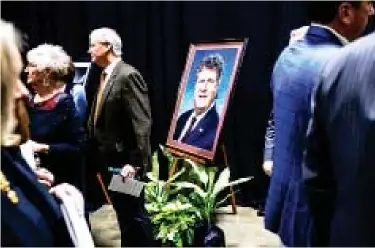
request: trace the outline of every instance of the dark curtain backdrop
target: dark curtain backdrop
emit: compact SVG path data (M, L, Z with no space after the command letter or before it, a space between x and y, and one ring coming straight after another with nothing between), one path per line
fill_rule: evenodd
M152 143L154 149L160 144L165 144L169 127L174 109L179 85L190 43L196 43L202 41L217 41L228 38L248 38L248 44L227 114L221 137L226 146L233 178L254 175L253 181L242 187L239 202L243 204L259 200L265 196L267 184L267 178L261 169L265 129L272 101L269 84L273 64L281 50L288 42L290 30L307 24L307 2L213 2L172 2L168 1L154 2L137 2L121 1L91 2L87 1L75 2L12 2L2 1L1 18L12 22L28 36L28 50L44 42L62 45L75 61L87 61L88 37L90 30L105 26L116 29L123 39L123 60L138 68L149 84L153 118Z

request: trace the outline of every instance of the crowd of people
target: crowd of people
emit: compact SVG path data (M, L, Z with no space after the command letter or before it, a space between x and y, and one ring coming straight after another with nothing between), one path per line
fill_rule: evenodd
M362 34L374 9L372 3L368 1L349 2L339 1L335 2L312 2L310 12L311 24L308 29L303 28L294 34L290 43L281 53L275 64L272 77L273 107L266 134L265 142L264 171L271 176L265 208L265 228L279 235L284 246L375 246L375 238L371 230L375 215L367 208L375 205L375 189L369 177L374 171L374 156L370 150L374 148L374 116L372 112L375 108L374 101L370 100L374 92L375 74L375 38L374 34L354 42Z
M121 246L140 247L155 246L151 223L144 206L144 192L138 197L107 190L115 168L124 179L131 178L144 181L151 162L150 138L152 118L147 84L138 70L122 61L122 40L115 30L108 28L97 28L88 35L91 63L100 68L100 76L91 82L84 101L78 104L71 90L75 69L71 58L60 45L42 44L28 51L24 67L21 56L21 34L12 23L1 20L1 170L0 174L1 196L1 245L6 246L76 246L80 244L67 223L66 212L60 206L71 194L77 213L85 212L83 219L89 224L87 216L107 201L111 203L116 213L121 235ZM310 17L311 25L291 32L291 41L281 53L275 64L272 76L273 107L267 127L263 168L270 177L270 184L265 207L265 228L279 235L284 246L375 246L375 237L372 226L375 221L375 187L372 183L375 157L375 33L360 38L374 9L371 1L337 1L333 2L311 2ZM175 135L176 140L193 144L194 137L190 126L198 126L203 114L213 109L221 70L220 58L206 57L197 73L196 92L209 95L201 105L197 101L194 109L187 112ZM19 80L23 69L27 76L26 83ZM212 149L212 138L205 148Z
M85 213L86 217L103 203L102 197L97 197L101 192L100 183L109 184L112 174L108 167L117 167L122 177L143 180L150 162L150 145L151 115L147 85L138 71L130 65L124 63L121 58L122 42L119 35L113 30L108 28L99 28L91 32L89 52L93 62L102 70L101 77L91 86L95 87L91 108L81 112L71 93L71 84L74 77L74 66L71 58L60 45L42 44L27 52L27 63L24 71L27 75L26 87L19 79L23 66L20 54L21 35L10 22L1 21L2 34L1 39L2 75L1 79L2 109L2 172L1 176L2 194L2 212L1 244L7 246L67 246L78 245L59 206L59 202L66 200L66 195L77 194L76 202ZM144 208L144 195L137 197L108 190L108 196L115 210L121 233L121 246L154 246L151 223ZM79 203L83 197L84 204ZM82 116L87 111L88 116ZM101 181L97 181L98 175ZM82 235L81 230L77 234Z

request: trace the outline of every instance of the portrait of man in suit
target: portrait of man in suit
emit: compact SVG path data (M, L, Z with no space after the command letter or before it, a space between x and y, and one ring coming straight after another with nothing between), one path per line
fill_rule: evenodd
M178 118L174 135L174 139L192 146L207 150L211 150L214 142L219 121L219 115L217 110L215 101L217 97L218 89L223 70L224 60L220 54L210 54L202 59L196 71L196 81L194 87L194 104L193 108L182 113Z
M167 143L168 147L179 152L186 153L198 158L209 160L213 159L218 146L220 134L229 103L231 94L247 43L247 39L209 43L191 44L187 58L184 72L183 72L174 113L168 134Z

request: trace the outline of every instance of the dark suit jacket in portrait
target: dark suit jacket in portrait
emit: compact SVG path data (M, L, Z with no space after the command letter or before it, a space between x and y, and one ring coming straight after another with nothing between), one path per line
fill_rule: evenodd
M187 135L183 143L203 149L208 150L212 150L214 141L215 141L216 133L219 121L219 116L216 109L216 105L214 105L196 125L191 131L192 132L185 134ZM189 110L180 115L177 121L173 140L178 140L189 118L193 112L193 110Z
M265 211L265 228L278 234L284 246L312 246L311 239L312 222L303 189L302 172L303 152L305 148L306 138L306 132L311 114L311 95L318 82L320 72L323 67L340 49L343 43L329 30L318 26L310 26L305 36L300 40L293 43L284 49L275 64L272 77L273 105L274 122L275 126L274 145L269 145L266 149L272 149L273 169L267 199Z
M57 202L45 186L39 183L35 174L23 158L20 151L19 147L1 147L1 170L10 184L10 188L15 191L19 202L15 203L10 200L5 192L1 192L1 247L13 246L22 247L51 247L55 246L60 247L73 246L68 230L61 211Z
M343 48L339 56L333 59L324 70L320 86L317 92L314 117L308 138L308 145L306 161L304 168L304 180L308 195L311 210L322 245L337 247L350 246L354 247L375 246L375 115L375 32Z

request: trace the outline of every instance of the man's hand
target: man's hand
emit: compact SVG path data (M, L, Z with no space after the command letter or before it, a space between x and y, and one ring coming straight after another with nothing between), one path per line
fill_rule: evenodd
M49 149L49 145L36 142L31 140L32 141L30 141L33 152L37 152L48 153Z
M34 174L35 173L37 177L39 182L42 184L48 186L46 187L51 187L53 185L54 181L54 175L48 170L44 168L39 167L34 170Z
M128 164L126 164L122 169L120 173L120 174L124 179L129 178L134 178L136 174L136 169L132 166Z
M264 161L263 165L262 166L264 171L266 175L271 176L273 167L273 161L269 160L268 161Z

